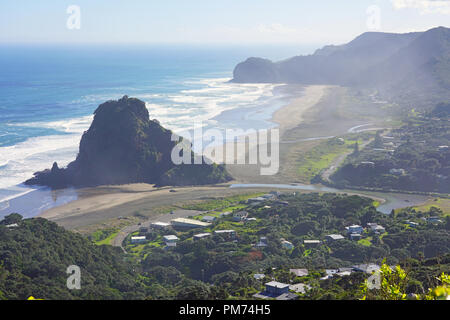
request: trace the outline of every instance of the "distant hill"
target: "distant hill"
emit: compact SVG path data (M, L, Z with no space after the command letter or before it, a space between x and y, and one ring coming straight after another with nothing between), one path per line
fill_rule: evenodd
M79 153L75 161L69 164L67 168L60 169L55 161L51 170L47 170L35 173L35 177L24 182L29 185L43 185L55 188L70 186L90 186L111 184L146 183L161 185L188 185L211 184L228 181L232 179L223 167L215 164L210 165L205 163L197 165L182 164L177 166L171 161L171 153L175 145L179 143L187 143L180 137L180 141L171 141L172 132L164 128L155 120L150 120L148 111L144 102L137 99L125 96L117 101L109 101L100 105L94 113L94 119L88 131L83 134L80 144ZM192 152L191 159L195 156Z
M438 101L446 100L450 95L450 28L439 27L424 32L400 34L369 32L361 35L349 43L338 46L327 46L308 56L298 56L278 62L257 58L250 58L235 67L233 81L239 83L260 83L269 82L282 83L325 84L372 88L378 89L380 93L395 99L404 99L427 105L434 105L437 101L428 102L436 97Z

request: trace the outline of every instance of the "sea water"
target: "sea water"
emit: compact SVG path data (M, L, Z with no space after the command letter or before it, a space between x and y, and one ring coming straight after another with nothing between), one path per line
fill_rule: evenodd
M277 86L272 84L233 84L229 82L235 65L250 56L261 56L275 60L309 52L311 48L285 47L272 48L260 47L209 47L170 45L134 46L64 46L0 45L0 217L12 211L18 211L25 216L32 216L52 206L73 200L77 193L67 191L57 197L49 193L40 193L21 183L33 176L34 172L50 168L55 161L63 167L76 158L80 139L84 131L88 129L93 118L92 114L100 103L127 95L145 101L152 119L158 119L162 125L178 133L187 132L197 121L208 127L254 129L268 128L275 126L269 120L273 112L287 102L286 97L276 93Z

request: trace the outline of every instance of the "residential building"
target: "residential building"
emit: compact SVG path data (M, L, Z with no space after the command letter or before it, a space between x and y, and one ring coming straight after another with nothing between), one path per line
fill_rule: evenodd
M255 245L255 247L260 248L264 248L268 246L267 242L267 238L265 237L260 237L260 238L259 242Z
M351 233L359 234L363 233L364 230L362 226L358 225L354 225L344 228L346 229L348 234L353 234Z
M353 270L357 272L362 272L370 274L379 270L380 270L380 266L375 264L359 264L361 265L357 265L353 266Z
M310 290L312 288L309 285L301 283L297 283L299 284L290 285L289 288L290 290L294 292L303 294L307 292L306 291Z
M176 244L179 240L179 238L177 236L173 235L167 235L162 237L166 245L169 246L176 246Z
M308 275L309 274L308 269L291 269L288 271L298 277L303 277Z
M332 235L327 235L325 238L326 240L331 242L332 241L340 240L345 239L345 237L339 234L330 234Z
M265 284L266 289L266 293L267 293L273 296L278 296L289 292L289 284L286 284L275 281L272 281Z
M290 250L294 248L294 245L290 242L286 240L282 239L281 242L282 247L285 249Z
M170 227L170 224L169 223L161 222L154 222L156 223L152 223L150 226L155 229L166 229Z
M178 218L172 220L171 223L173 227L184 228L201 228L208 227L212 224L204 222L192 219L184 218Z
M213 222L216 220L216 217L205 215L207 216L203 216L201 220L204 222L212 223Z
M319 240L304 240L303 242L306 247L313 247L317 246L321 244L321 241Z
M146 243L147 241L146 236L132 236L131 239L131 243L134 244Z
M361 234L356 233L352 233L349 235L349 239L353 241L356 241L361 240L362 237Z
M233 216L233 221L236 222L240 222L245 220L248 216L248 212L244 211L242 211L235 213Z
M254 274L254 279L259 280L261 280L265 278L265 274Z
M197 234L193 236L194 241L195 240L199 240L207 238L212 236L212 234L210 233L199 233L201 234Z
M232 239L236 237L236 231L234 230L217 230L213 232L215 233L214 234L223 236L227 238Z

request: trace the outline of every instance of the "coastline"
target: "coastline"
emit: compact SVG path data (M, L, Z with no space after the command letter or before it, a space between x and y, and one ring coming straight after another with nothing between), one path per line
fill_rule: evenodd
M195 199L205 195L214 196L222 196L227 193L235 194L243 191L229 188L230 184L218 186L201 186L169 188L171 187L156 188L152 185L142 184L129 184L120 186L101 186L93 188L88 188L76 190L78 198L62 205L54 207L44 211L36 216L51 220L70 228L84 224L81 220L83 216L86 221L94 220L99 221L100 216L96 219L87 218L91 214L102 212L102 218L112 218L125 215L127 213L119 214L114 209L151 199L162 205L166 205L170 204L169 198L173 202L178 202L180 198ZM298 125L304 121L304 113L310 110L320 99L324 93L326 86L316 86L300 87L305 90L299 90L299 85L292 88L282 88L292 94L292 98L287 103L276 110L267 121L274 123L280 131L280 136L287 130ZM171 193L169 189L176 189L177 193ZM103 213L108 210L112 212L108 215ZM294 110L295 110L296 117L291 117ZM264 104L261 108L268 107ZM239 181L235 181L232 183L239 183Z

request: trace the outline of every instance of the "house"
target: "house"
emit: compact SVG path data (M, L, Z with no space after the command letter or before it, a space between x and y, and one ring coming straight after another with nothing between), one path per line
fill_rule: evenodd
M208 216L203 216L201 220L204 222L212 223L213 222L216 220L216 217L210 216L206 215Z
M255 198L251 198L247 200L247 203L250 204L254 205L265 201L268 200L262 197L257 197Z
M248 218L244 221L247 222L253 222L258 220L255 218Z
M155 229L166 229L170 227L170 224L169 223L159 222L154 222L156 223L152 223L150 226Z
M176 219L171 220L171 223L173 227L184 228L201 228L208 227L212 224L204 222L192 219L184 218L178 218Z
M179 238L177 236L173 235L167 235L163 237L163 239L166 245L170 247L172 246L176 246L177 241L178 243Z
M223 236L227 238L232 239L236 237L236 231L234 230L217 230L213 232L215 233L214 234Z
M224 217L229 215L232 213L228 211L229 212L224 212L220 214L220 217Z
M11 224L4 226L7 228L16 228L20 226L16 223L12 224Z
M362 272L370 274L379 270L380 270L380 266L375 264L360 264L362 265L357 265L353 266L353 270L356 272Z
M445 145L441 146L438 146L438 151L445 151L449 149L449 146Z
M364 165L373 166L375 165L375 163L370 161L364 161L360 162L360 165Z
M265 274L254 274L254 279L259 280L261 280L265 278Z
M425 221L429 223L442 223L443 221L439 219L441 218L437 217L428 217L424 219L426 220Z
M410 221L409 222L408 220L404 222L411 227L415 227L414 228L418 226L418 223Z
M352 233L349 235L349 239L353 241L356 241L361 240L362 237L361 234L356 233Z
M244 220L248 217L248 212L244 211L242 211L235 213L233 216L233 221L236 222L240 222Z
M380 234L385 233L385 228L383 226L379 225L376 223L367 223L367 225L370 229L370 231L374 233L378 233Z
M306 291L311 289L312 288L308 285L301 283L297 283L299 284L290 285L289 288L292 291L296 293L300 293L302 294L306 293Z
M267 238L265 237L260 237L260 238L259 242L255 245L255 247L260 248L264 248L268 246L267 242Z
M305 246L310 247L314 247L320 245L321 241L319 240L304 240L303 242Z
M131 239L131 243L134 244L146 243L147 241L146 236L132 236Z
M198 240L204 239L209 237L213 234L209 233L200 233L202 234L197 234L193 236L193 238L195 241Z
M294 248L294 245L290 242L286 240L282 239L281 242L282 247L285 249L290 250Z
M362 226L358 225L351 225L353 226L345 227L345 230L346 228L348 234L359 234L363 233L364 230Z
M303 277L308 275L309 274L308 269L291 269L288 271L298 277Z
M330 234L332 235L327 235L325 238L326 240L330 242L333 241L345 239L345 237L339 234Z
M259 198L262 198L266 200L275 200L276 198L277 197L273 194L270 193L268 194L263 195Z
M319 279L322 280L326 280L331 278L339 272L339 269L325 269L325 276Z
M279 296L281 295L289 292L289 284L286 284L275 281L272 281L265 284L266 290L265 292L270 295L273 296Z

